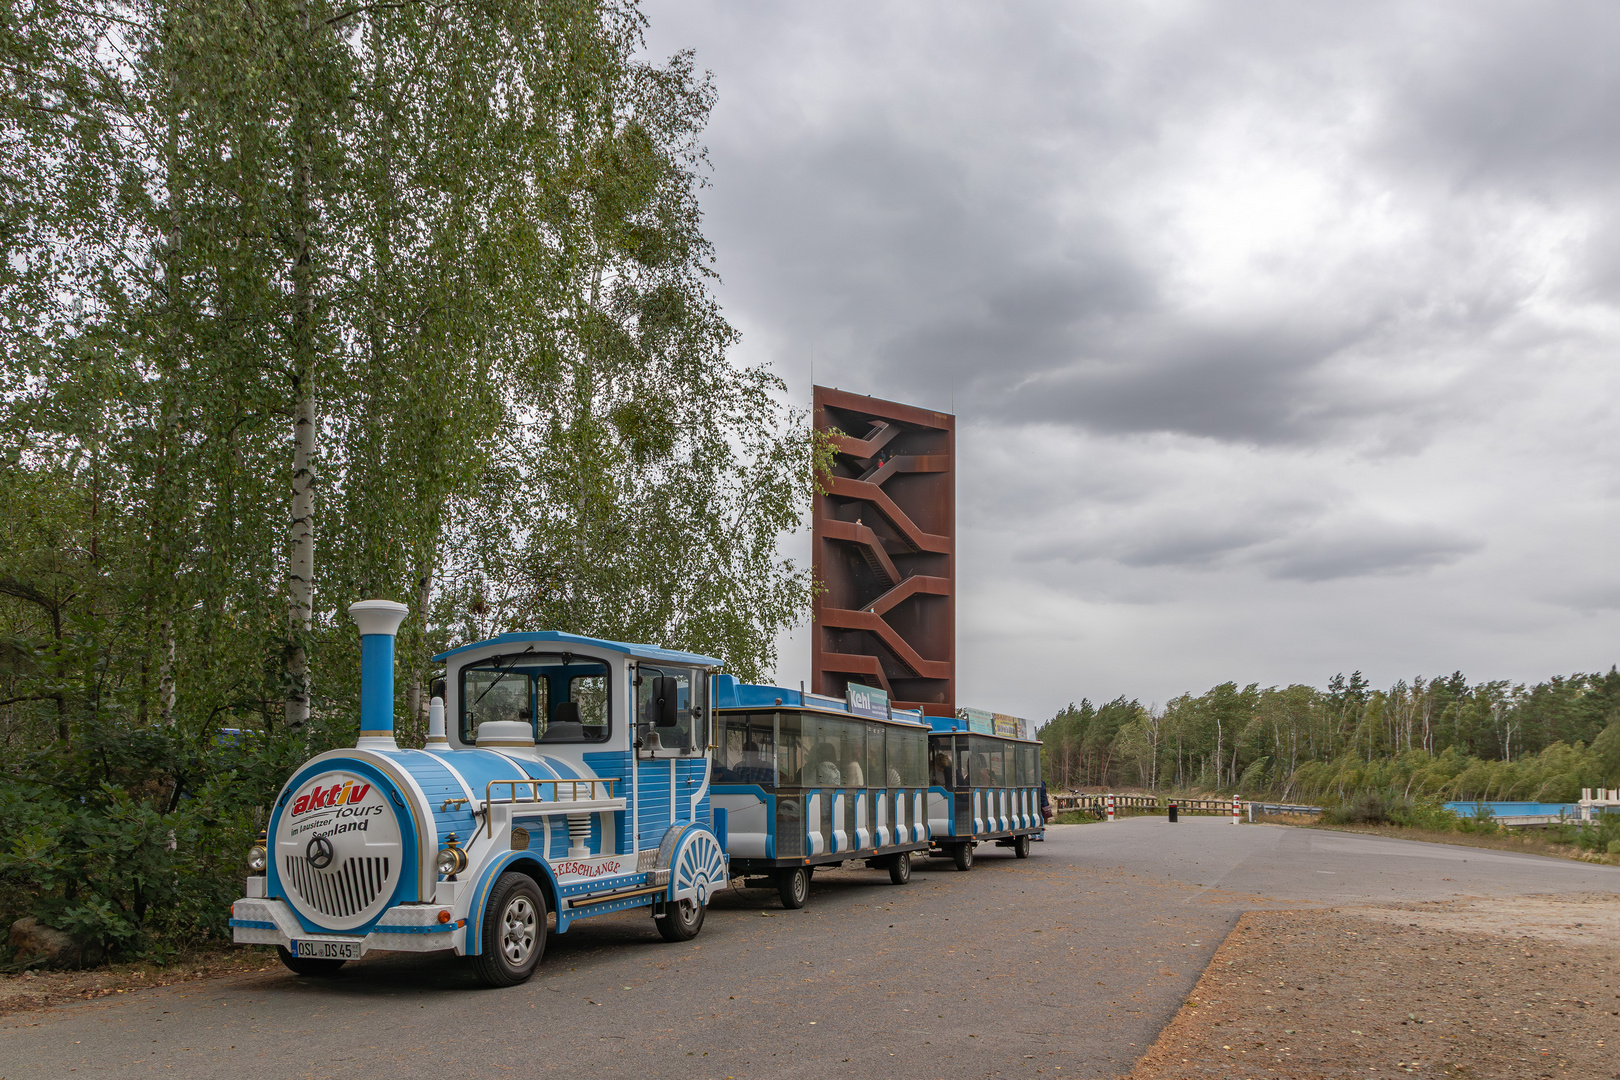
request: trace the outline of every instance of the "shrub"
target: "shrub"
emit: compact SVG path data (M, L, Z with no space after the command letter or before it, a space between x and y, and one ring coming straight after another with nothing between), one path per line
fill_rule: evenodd
M1392 791L1367 791L1358 795L1350 802L1325 809L1321 820L1328 824L1381 824L1445 830L1457 827L1458 817L1438 803L1416 802Z
M1456 830L1467 833L1499 833L1502 827L1496 822L1493 811L1490 806L1480 802L1471 814L1458 816Z
M225 746L206 738L189 741L173 732L110 728L66 751L40 752L10 766L0 778L0 918L6 927L19 916L35 915L47 926L99 941L113 958L164 961L188 946L228 940L229 905L242 888L243 857L255 834L257 808L268 807L290 764L305 753L301 737Z

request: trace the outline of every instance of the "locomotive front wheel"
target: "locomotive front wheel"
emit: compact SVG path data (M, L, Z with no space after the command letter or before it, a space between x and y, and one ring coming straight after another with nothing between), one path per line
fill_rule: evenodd
M1022 834L1015 838L1013 847L1016 858L1021 859L1027 859L1030 854L1030 838L1028 834Z
M701 929L705 917L706 907L694 900L683 900L665 904L663 917L655 919L655 923L663 939L670 942L688 941L695 937Z
M911 873L911 852L902 852L894 855L889 860L888 869L891 882L896 885L904 885L909 881Z
M779 872L777 876L777 885L780 898L784 908L794 910L803 908L808 900L810 880L810 870L806 867L798 867Z
M522 873L506 872L497 879L484 911L481 954L471 958L475 974L488 987L507 987L520 984L531 976L544 952L546 932L546 904L534 880Z
M960 871L969 871L973 864L973 845L969 843L961 843L954 846L952 856L956 868Z
M283 965L296 974L305 977L330 977L337 974L347 961L340 959L313 958L294 956L287 948L277 945L277 953Z

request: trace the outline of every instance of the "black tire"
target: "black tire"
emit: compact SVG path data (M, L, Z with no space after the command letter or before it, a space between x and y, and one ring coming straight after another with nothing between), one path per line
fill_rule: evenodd
M663 904L663 916L655 919L655 924L664 940L670 942L688 941L697 936L703 924L707 907L693 900L677 901Z
M1019 859L1027 859L1030 855L1031 846L1030 836L1027 834L1021 834L1015 838L1013 846L1015 856Z
M482 953L471 958L473 969L480 981L491 987L509 987L524 983L532 974L545 951L547 910L544 899L534 880L524 874L508 871L499 877L485 906L482 933Z
M347 961L340 959L312 958L294 956L287 948L277 945L278 956L284 966L297 975L305 977L331 977L337 974Z
M966 872L971 869L973 864L973 845L970 841L955 845L952 851L952 857L957 870Z
M892 884L903 885L909 881L911 873L911 852L901 852L890 857L888 865L889 876Z
M777 887L783 907L790 910L802 909L808 901L811 874L808 867L799 867L781 871L777 875Z

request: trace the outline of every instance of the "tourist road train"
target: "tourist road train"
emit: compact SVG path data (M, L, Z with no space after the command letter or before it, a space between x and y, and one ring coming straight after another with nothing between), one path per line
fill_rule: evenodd
M1043 831L1038 741L890 707L880 690L853 685L845 699L736 681L715 657L555 632L511 633L443 653L444 679L431 704L428 742L422 750L398 747L393 728L394 637L406 606L374 599L350 606L361 635L360 733L355 747L318 754L293 773L276 799L264 834L248 855L247 895L233 904L230 922L236 942L275 945L285 965L303 975L325 975L370 951L449 952L466 956L483 983L503 987L527 980L543 954L551 914L561 934L578 918L647 907L662 937L681 942L699 933L710 899L740 875L748 885L774 885L787 908L806 904L812 869L855 860L886 869L896 885L908 880L913 856L942 855L967 871L977 844L998 843L1024 859Z

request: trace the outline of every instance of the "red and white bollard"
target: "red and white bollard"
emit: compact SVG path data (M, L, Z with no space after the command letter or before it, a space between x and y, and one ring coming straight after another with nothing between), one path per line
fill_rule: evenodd
M1232 804L1232 824L1236 825L1240 823L1241 802L1239 796L1234 796Z
M1112 793L1106 796L1106 818L1109 823L1115 821L1115 797Z

